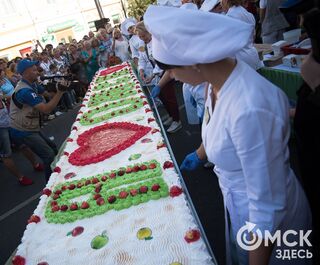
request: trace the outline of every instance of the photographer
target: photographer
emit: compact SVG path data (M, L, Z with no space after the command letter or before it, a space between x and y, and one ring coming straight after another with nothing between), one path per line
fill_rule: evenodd
M62 96L66 87L66 82L57 83L57 90L55 94L49 102L45 104L42 94L45 92L43 88L36 83L38 76L37 62L24 59L19 62L17 66L17 71L22 75L22 79L17 85L11 99L10 110L10 132L13 140L16 145L26 144L26 145L43 160L45 167L45 173L47 182L51 174L51 170L50 165L54 159L55 153L49 144L49 140L45 139L40 133L40 113L48 114L55 108Z

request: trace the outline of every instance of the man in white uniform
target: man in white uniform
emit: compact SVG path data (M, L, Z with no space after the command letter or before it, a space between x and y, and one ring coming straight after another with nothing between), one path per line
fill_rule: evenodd
M310 259L303 258L291 259L287 262L277 256L288 248L282 241L279 246L268 241L249 251L242 249L236 239L237 234L247 222L254 223L255 229L250 232L250 237L257 236L264 240L267 231L273 236L279 229L282 234L291 229L297 231L297 235L292 235L290 242L299 241L299 229L306 233L311 226L310 210L304 193L289 164L289 153L287 145L290 134L289 111L288 99L283 92L261 76L245 63L232 59L247 43L251 35L250 25L221 15L210 13L166 7L149 6L144 17L145 24L153 37L153 55L159 67L168 71L175 79L195 85L205 82L210 83L202 129L202 137L203 143L200 148L185 158L181 168L191 170L197 167L206 157L214 164L223 196L225 207L230 217L230 225L226 218L226 234L227 250L233 247L238 264L244 265L291 264L310 264ZM307 245L297 246L289 247L296 252L300 250L306 252ZM230 251L227 251L227 264L232 264Z

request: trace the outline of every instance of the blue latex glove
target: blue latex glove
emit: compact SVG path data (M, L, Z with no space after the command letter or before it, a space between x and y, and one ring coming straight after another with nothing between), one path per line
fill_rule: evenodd
M197 154L195 150L194 152L187 155L182 163L180 167L180 170L185 170L190 171L194 170L206 161L200 159Z
M151 96L154 98L158 97L160 93L161 88L157 85L155 85L152 90L151 92Z

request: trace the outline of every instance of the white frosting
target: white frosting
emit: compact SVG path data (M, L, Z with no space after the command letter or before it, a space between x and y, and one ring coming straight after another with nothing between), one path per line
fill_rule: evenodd
M42 222L29 224L22 238L17 254L26 258L26 264L36 264L42 261L47 261L50 265L57 264L70 264L137 265L165 265L174 262L179 262L184 265L205 265L213 264L202 239L189 244L184 240L185 233L190 229L197 227L189 209L184 194L174 198L169 197L151 201L119 211L111 210L102 215L92 217L65 224L58 224L48 223L44 216L46 205L49 199L46 195L42 195L34 214L40 216ZM157 143L164 140L160 132L154 134L150 132L140 139L133 145L108 159L95 164L83 166L74 166L68 162L68 157L63 154L57 164L61 169L61 173L53 173L47 185L48 189L53 189L57 184L94 175L136 163L156 159L162 166L165 161L172 161L167 148L157 149ZM145 114L145 109L151 107L147 105L135 111L109 120L107 122L116 122L127 121L161 130L156 122L147 123L148 118L154 118L152 111ZM86 130L103 124L103 122L88 126L82 126L77 120L74 124L79 130L72 130L69 137L75 140L67 143L64 151L70 154L79 147L76 142L77 137ZM97 250L91 248L90 243L94 237L101 234L106 229L109 240L106 246ZM174 168L163 170L163 178L169 187L180 184L178 176ZM153 240L139 240L136 235L138 230L144 227L151 228ZM84 226L84 232L77 237L67 236L68 232L77 226ZM129 156L138 153L143 154L138 160L128 161ZM64 175L70 172L75 172L77 176L69 180L65 180ZM144 138L152 138L152 143L141 143ZM86 106L82 107L80 111L84 112L88 110L87 101L85 101ZM85 97L89 99L93 91L89 91ZM136 120L144 116L144 120ZM81 114L76 118L80 118Z

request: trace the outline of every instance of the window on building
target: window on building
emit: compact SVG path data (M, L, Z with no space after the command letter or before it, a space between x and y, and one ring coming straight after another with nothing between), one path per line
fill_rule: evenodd
M119 24L120 24L120 15L118 14L114 14L116 15L112 15L112 20L114 25Z
M0 14L1 16L5 16L16 13L17 12L16 7L13 0L0 0Z

